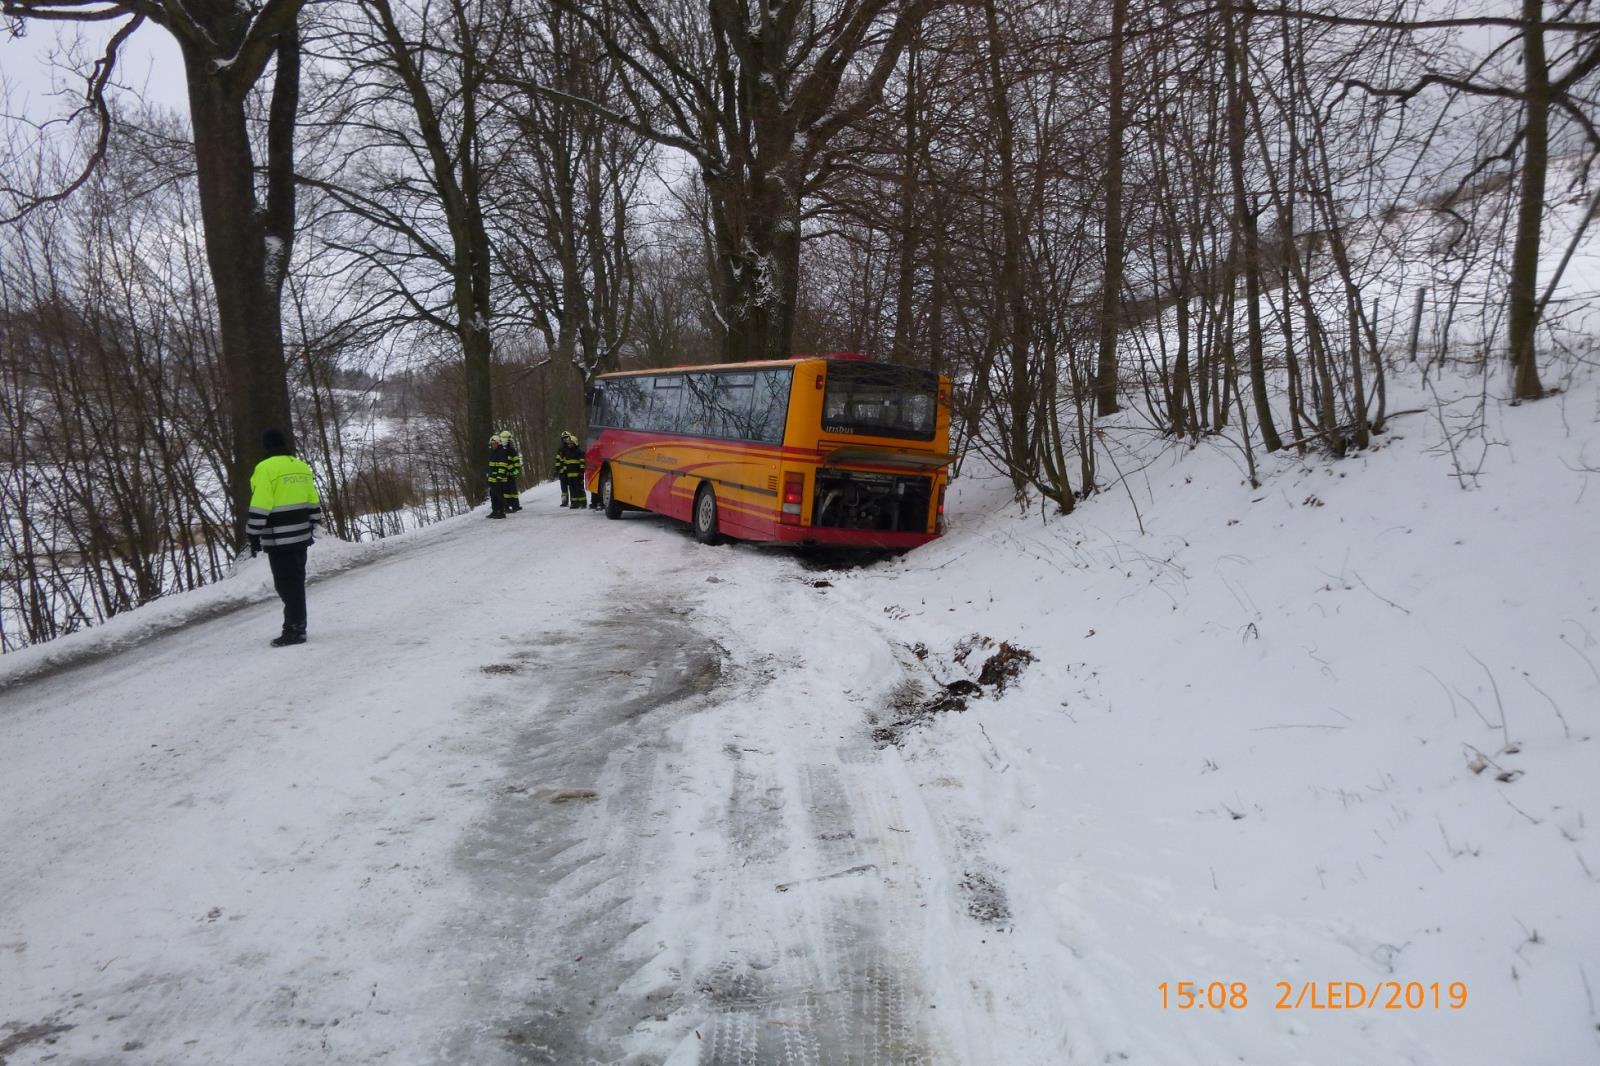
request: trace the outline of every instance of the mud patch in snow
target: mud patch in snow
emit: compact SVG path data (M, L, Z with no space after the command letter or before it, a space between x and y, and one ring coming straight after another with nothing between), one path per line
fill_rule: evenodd
M1004 926L1010 923L1012 915L1006 891L991 875L981 870L969 870L961 877L958 886L963 897L968 915L985 924L996 926Z
M893 559L892 555L884 552L854 549L811 549L796 551L794 559L805 570L819 572L844 572L874 567Z
M966 711L969 699L983 698L986 694L1001 695L1037 657L1030 650L1006 641L996 642L979 634L960 640L948 661L976 676L941 682L935 672L934 656L925 645L919 644L904 648L929 679L928 683L909 676L892 691L887 702L888 721L874 725L871 735L878 747L898 746L908 731L930 722L941 714ZM980 663L974 668L975 662L984 651Z
M21 1050L29 1045L42 1043L48 1045L55 1043L55 1038L61 1034L71 1030L73 1026L48 1021L28 1026L15 1022L7 1022L0 1026L0 1033L5 1033L0 1038L0 1066L4 1066L8 1055Z
M996 651L985 660L979 673L978 681L980 685L992 687L997 694L1003 693L1007 685L1018 678L1027 665L1035 661L1035 657L1030 651L1007 642L1001 642Z

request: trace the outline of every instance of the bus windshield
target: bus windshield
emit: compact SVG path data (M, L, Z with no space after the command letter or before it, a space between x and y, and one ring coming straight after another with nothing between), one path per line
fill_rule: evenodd
M938 378L932 371L879 364L837 361L828 364L821 428L828 432L882 436L916 440L932 440L936 429Z

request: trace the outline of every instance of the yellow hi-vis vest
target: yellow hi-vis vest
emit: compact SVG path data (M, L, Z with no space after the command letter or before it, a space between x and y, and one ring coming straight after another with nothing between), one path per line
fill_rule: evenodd
M321 521L322 513L312 471L303 461L291 455L274 455L262 460L251 475L252 494L246 528L247 535L258 539L266 549L300 546L313 540L313 524Z

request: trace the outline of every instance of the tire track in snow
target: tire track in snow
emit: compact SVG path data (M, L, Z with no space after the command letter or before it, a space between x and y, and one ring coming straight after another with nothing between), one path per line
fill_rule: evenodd
M613 1062L626 1035L642 1020L655 1018L673 985L629 989L632 977L648 967L658 951L637 937L660 907L652 892L649 851L638 840L661 816L655 807L672 764L668 727L707 699L721 677L721 651L684 621L683 612L657 605L617 610L575 632L563 643L515 648L502 669L505 702L526 701L530 721L502 756L502 782L488 811L456 848L456 861L475 887L469 909L482 916L464 944L441 945L441 950L470 949L479 959L464 995L479 1006L436 1047L437 1060L481 1064Z
M780 754L775 747L799 740L794 734L760 748L738 740L723 747L730 788L726 829L738 881L714 902L717 921L710 964L695 983L705 1017L700 1027L705 1043L697 1060L705 1066L920 1066L949 1060L933 1051L934 1038L924 1020L927 1004L910 946L920 937L920 896L911 855L889 826L898 816L898 800L884 789L879 761L863 731L838 747L800 740L801 760L786 763L794 748ZM794 698L804 701L803 681L790 677L772 682L774 688L801 685Z

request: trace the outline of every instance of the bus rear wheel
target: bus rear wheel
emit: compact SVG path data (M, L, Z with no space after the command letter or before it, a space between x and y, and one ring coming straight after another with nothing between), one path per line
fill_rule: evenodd
M695 498L693 514L693 527L695 536L701 543L714 546L720 543L722 538L718 530L718 507L713 489L708 485L702 485Z
M617 520L622 516L623 510L622 505L615 499L613 476L610 468L606 465L601 472L599 482L599 488L605 517L610 520Z

